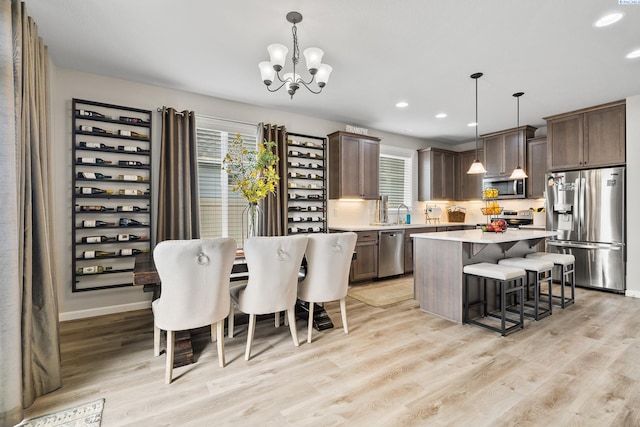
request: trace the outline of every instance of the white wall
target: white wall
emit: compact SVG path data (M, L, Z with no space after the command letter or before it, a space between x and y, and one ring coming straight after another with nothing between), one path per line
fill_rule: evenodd
M626 170L627 186L627 207L626 211L627 217L627 288L626 295L640 298L640 245L640 239L636 236L640 236L640 223L637 216L632 214L640 211L640 199L638 196L638 190L636 186L640 181L640 94L626 99L626 154L627 166Z
M71 223L69 215L72 202L71 171L71 99L78 98L113 104L153 110L152 144L155 164L159 162L161 118L156 109L165 105L181 110L189 109L203 115L253 123L263 122L284 125L293 132L320 136L324 136L337 130L345 130L345 124L312 118L204 96L90 74L59 67L51 64L51 73L53 164L52 178L54 223L54 247L60 318L65 320L149 307L150 294L144 294L141 288L123 288L71 293ZM413 149L420 149L431 145L427 141L371 130L370 135L380 137L383 143ZM157 183L157 167L153 176ZM155 194L151 203L158 203Z

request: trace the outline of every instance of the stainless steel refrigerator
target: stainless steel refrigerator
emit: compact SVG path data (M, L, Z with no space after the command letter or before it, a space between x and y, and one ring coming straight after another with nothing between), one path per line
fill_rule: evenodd
M625 167L620 167L607 168L578 171L556 172L547 174L546 207L547 211L547 230L559 231L558 237L547 242L547 250L550 252L574 254L575 258L576 285L618 292L624 292L626 288L626 230L625 207Z

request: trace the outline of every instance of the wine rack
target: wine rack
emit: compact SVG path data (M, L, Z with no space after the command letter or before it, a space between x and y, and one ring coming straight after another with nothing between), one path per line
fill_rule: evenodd
M151 132L152 111L73 98L72 103L72 249L72 291L76 292L132 286L134 259L137 253L151 250L152 213L151 208Z
M288 133L287 150L287 189L288 193L287 202L287 234L325 233L327 229L326 213L327 209L326 178L326 138L294 133Z

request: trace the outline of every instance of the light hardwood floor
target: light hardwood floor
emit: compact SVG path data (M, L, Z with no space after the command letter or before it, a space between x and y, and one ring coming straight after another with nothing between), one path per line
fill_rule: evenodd
M146 310L61 323L61 344L64 384L61 389L38 399L26 415L36 416L101 397L106 398L102 426L309 426L351 425L386 426L640 426L640 300L591 290L577 289L577 304L564 309L554 308L553 315L538 322L527 320L525 329L505 337L471 325L458 325L422 312L414 300L376 308L347 297L350 334L344 336L337 302L326 306L336 328L320 332L314 330L314 343L304 341L306 322L298 321L300 347L294 347L287 327L274 328L273 321L258 322L251 361L243 361L247 325L237 327L235 338L225 340L227 367L218 367L215 343L208 342L208 333L200 333L196 342L197 363L174 370L174 383L164 385L164 355L153 357L152 313Z

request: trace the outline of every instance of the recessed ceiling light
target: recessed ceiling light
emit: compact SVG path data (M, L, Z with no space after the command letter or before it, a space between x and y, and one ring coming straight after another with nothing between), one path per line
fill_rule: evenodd
M470 127L474 127L478 125L478 123L474 122L469 123L467 126Z
M595 27L603 27L611 25L619 21L624 15L624 14L620 12L616 12L604 16L597 20L594 24Z
M396 105L396 107L401 108L406 108L408 105L408 103L403 101L402 102L398 102Z
M446 113L440 113L435 116L435 117L441 119L439 118L443 118L447 117L447 114Z
M638 50L633 51L626 55L627 60L628 59L631 59L640 58L640 49L636 49Z

